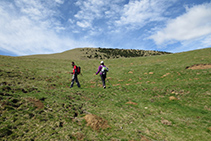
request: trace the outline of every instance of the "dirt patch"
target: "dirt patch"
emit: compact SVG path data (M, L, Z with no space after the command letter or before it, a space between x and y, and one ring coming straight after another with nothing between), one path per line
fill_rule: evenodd
M171 121L169 121L164 119L160 121L162 122L160 123L170 126L172 125Z
M160 78L163 78L170 74L171 73L167 73L165 74Z
M209 127L208 130L211 131L211 127Z
M113 86L120 86L122 84L113 84Z
M27 98L28 101L34 104L35 107L37 107L37 109L41 109L44 108L44 104L39 100L31 98Z
M186 69L194 69L192 70L201 69L211 69L211 64L194 64L196 65L188 66L187 65Z
M139 141L151 141L145 137L146 136L141 136L141 140Z
M81 133L77 133L74 135L77 139L78 140L84 140L84 135Z
M127 72L130 74L133 74L133 72L131 71Z
M110 127L107 122L106 120L102 119L102 118L92 114L89 114L85 116L84 119L86 120L87 124L88 127L89 125L92 129L96 130L110 128Z
M130 102L125 103L127 104L134 105L139 105L137 103L129 101Z

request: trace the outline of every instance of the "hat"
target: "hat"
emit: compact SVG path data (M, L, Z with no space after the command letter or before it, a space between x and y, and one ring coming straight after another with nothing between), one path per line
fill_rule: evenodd
M101 65L102 64L105 62L101 61Z

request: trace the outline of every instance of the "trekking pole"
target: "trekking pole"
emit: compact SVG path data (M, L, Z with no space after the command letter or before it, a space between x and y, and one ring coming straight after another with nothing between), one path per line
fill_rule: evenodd
M98 84L98 79L96 74L95 77L96 76L95 81L95 85L97 88Z
M98 85L98 81L99 80L95 79L95 84L96 88Z
M106 79L109 84L112 89L114 87L112 86L111 85L109 79Z

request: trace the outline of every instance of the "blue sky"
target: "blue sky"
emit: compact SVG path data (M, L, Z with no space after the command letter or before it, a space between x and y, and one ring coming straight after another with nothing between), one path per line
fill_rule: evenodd
M154 50L172 52L174 53L210 47L211 47L211 0L0 0L0 55L6 55L17 56L37 54L46 54L57 53L80 47L93 47L131 49Z

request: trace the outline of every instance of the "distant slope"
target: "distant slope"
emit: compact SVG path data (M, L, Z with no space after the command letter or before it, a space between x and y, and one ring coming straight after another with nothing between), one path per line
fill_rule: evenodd
M167 52L155 51L136 50L128 49L116 49L98 48L77 48L75 49L69 50L61 53L51 54L35 55L25 56L23 57L32 58L37 58L54 59L58 59L75 60L79 60L96 59L103 59L122 58L135 57L150 56L166 54L171 54Z

